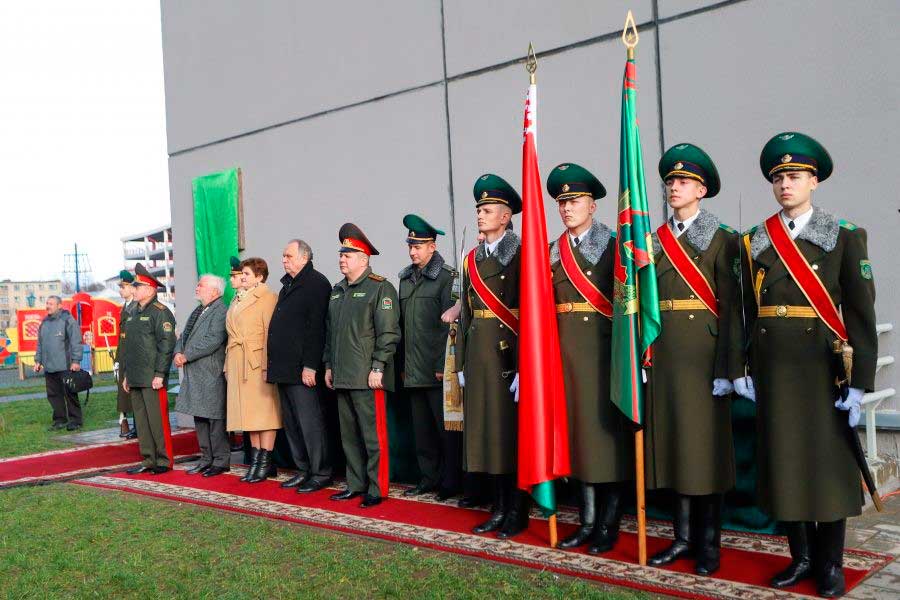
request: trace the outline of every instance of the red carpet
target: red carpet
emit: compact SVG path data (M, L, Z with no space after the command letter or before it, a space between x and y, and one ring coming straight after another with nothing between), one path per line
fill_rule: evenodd
M722 569L712 578L693 575L693 561L680 561L668 569L641 567L636 564L637 548L634 520L626 520L616 549L600 557L548 548L546 520L532 518L530 530L510 541L471 534L471 528L485 519L485 511L460 509L453 503L439 503L431 494L414 501L400 498L401 486L393 486L391 500L371 509L359 509L358 501L336 502L328 499L333 489L303 496L280 488L276 480L253 485L237 481L244 469L240 468L227 475L211 478L186 475L181 469L158 476L129 476L122 474L92 477L74 482L83 485L113 489L385 539L539 569L658 593L689 597L714 598L778 598L801 594L815 595L814 585L808 581L787 592L780 592L767 587L768 578L788 565L790 559L784 538L726 531L722 537ZM892 560L889 556L858 550L846 550L845 573L848 591L869 574L882 568ZM650 554L663 548L671 537L671 528L668 523L652 522L648 524ZM561 538L573 530L577 516L568 511L559 515Z
M93 445L24 456L0 459L0 488L63 479L110 469L124 469L141 461L137 440L124 441ZM197 453L199 449L193 430L184 432L173 434L173 446L176 458Z

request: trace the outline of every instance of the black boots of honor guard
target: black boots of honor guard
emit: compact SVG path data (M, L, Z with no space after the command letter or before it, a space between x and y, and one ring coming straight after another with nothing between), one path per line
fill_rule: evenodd
M772 588L784 588L792 586L805 579L816 578L818 595L825 597L839 597L845 593L845 581L842 569L846 519L833 522L784 522L792 560L788 568L775 576L771 581Z
M668 548L653 556L649 561L650 566L663 566L671 563L680 558L692 556L696 558L695 573L702 575L711 575L719 569L720 562L721 528L721 512L722 496L718 494L698 496L677 495L673 517L674 541Z
M473 533L480 534L498 531L497 537L503 539L509 539L527 529L530 509L530 499L528 494L516 488L515 475L506 474L492 476L493 482L493 505L489 519L481 524L473 528Z
M581 500L579 512L580 526L574 533L560 542L559 547L563 549L572 549L589 542L588 553L593 554L599 554L611 550L617 541L622 514L621 491L619 484L603 484L581 483Z

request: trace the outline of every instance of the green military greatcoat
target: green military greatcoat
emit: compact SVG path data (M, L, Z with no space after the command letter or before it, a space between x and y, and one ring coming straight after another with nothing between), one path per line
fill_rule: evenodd
M150 388L154 377L162 377L165 385L167 383L176 340L174 316L168 307L157 300L153 300L143 307L136 303L134 309L126 315L124 329L125 334L124 349L119 347L118 354L120 365L120 374L124 375L130 388Z
M762 224L744 235L744 287L750 337L750 363L758 406L758 436L759 505L777 520L829 522L861 514L860 474L847 439L847 413L834 407L836 376L843 378L840 358L832 352L836 336L818 317L757 317L757 294L760 306L811 306L777 255ZM867 232L839 219L817 207L794 241L840 309L855 356L851 386L872 392L878 351L874 304L875 289L867 253Z
M115 360L120 363L119 368L117 384L117 411L121 413L128 413L132 412L132 407L129 393L125 392L122 387L122 383L124 372L120 359L122 355L126 336L125 327L128 316L133 313L137 305L136 301L133 300L123 305L120 312L119 327L119 336L116 351Z
M733 380L744 375L743 332L739 285L738 235L706 210L701 209L696 220L676 239L710 284L718 301L719 319L706 307L687 310L665 310L669 300L695 300L699 299L663 252L655 232L653 238L659 300L661 304L662 332L654 343L652 367L649 372L645 433L647 486L651 489L670 488L683 495L703 495L723 493L733 487L735 480L735 463L732 432L730 395L712 396L713 379L718 378Z
M464 400L464 467L466 471L496 474L509 474L517 471L517 406L509 389L517 371L517 335L496 318L478 318L478 312L487 308L472 288L469 272L464 267L462 288L461 335L457 336L457 369L463 372L465 381ZM490 257L486 255L484 242L477 247L475 258L479 272L486 285L508 308L517 310L519 294L520 240L514 232L507 231Z
M550 258L557 314L568 413L570 458L573 477L588 483L599 483L625 481L633 478L633 439L631 431L621 413L610 401L611 321L600 313L575 310L576 306L585 307L586 301L570 281L561 263L557 239L550 246ZM580 237L579 245L572 249L580 270L608 299L612 299L614 248L612 231L605 225L595 221L589 230ZM566 243L572 244L570 236L566 235Z

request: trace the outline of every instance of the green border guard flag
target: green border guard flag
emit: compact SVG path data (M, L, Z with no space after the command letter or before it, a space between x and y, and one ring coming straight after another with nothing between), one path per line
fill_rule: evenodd
M239 255L239 206L241 190L240 170L236 168L199 177L193 180L194 222L194 232L197 276L208 273L224 277L226 284L224 299L228 306L235 292L230 285L228 276L231 270L230 257Z

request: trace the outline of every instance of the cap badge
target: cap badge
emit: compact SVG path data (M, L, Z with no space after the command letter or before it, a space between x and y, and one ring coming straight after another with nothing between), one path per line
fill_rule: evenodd
M563 171L567 170L569 167L569 165L565 164L564 165L560 165L558 168L558 170Z
M488 193L487 191L483 191L481 195L482 200L483 199L488 197Z
M684 164L683 163L679 161L674 165L674 169L677 170L681 170L684 168Z
M564 184L562 187L562 191L565 192L569 192L570 188L571 187L567 184Z
M792 139L794 136L794 134L788 133L779 136L780 139L786 141Z
M782 163L786 163L791 162L791 161L793 157L790 154L786 154L781 157L781 161Z
M681 144L674 147L677 149L680 150L686 149L688 145L686 144Z
M486 181L488 179L489 175L484 175L480 178L482 181Z

